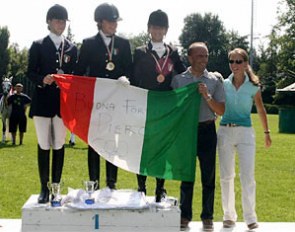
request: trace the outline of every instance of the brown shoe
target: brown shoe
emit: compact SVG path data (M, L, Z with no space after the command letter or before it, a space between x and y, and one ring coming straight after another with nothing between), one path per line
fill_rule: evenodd
M211 219L204 219L202 220L203 226L203 230L206 231L213 231L213 220Z
M247 225L249 230L251 230L255 229L259 227L258 223L255 222Z
M180 226L181 230L184 230L190 227L188 225L190 221L189 220L185 218L181 218Z
M231 220L224 220L223 223L223 227L226 228L231 228L235 226L235 222Z

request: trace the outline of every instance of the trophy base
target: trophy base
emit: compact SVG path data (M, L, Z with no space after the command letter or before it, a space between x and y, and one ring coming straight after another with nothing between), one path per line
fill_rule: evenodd
M51 201L51 206L54 207L61 207L61 201Z
M86 199L85 202L87 205L91 205L95 203L94 199L92 198L88 199Z

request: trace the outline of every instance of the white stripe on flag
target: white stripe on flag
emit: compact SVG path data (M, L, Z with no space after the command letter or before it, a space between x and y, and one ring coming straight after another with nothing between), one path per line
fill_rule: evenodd
M140 89L136 87L130 86L128 88L119 83L105 79L97 78L95 88L93 107L90 122L90 126L88 134L88 139L89 145L95 149L101 156L115 165L132 172L139 173L144 134L145 123L146 119L147 97L147 90Z

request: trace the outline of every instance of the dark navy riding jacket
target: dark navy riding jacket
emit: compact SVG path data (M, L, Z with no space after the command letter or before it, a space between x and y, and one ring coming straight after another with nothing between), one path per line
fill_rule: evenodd
M59 57L58 53L60 52L62 46L57 50L52 40L48 36L38 41L34 41L29 51L29 58L28 63L27 76L35 85L35 90L33 94L31 106L30 111L30 117L37 116L49 117L53 117L56 115L60 116L60 90L54 82L52 85L43 85L43 78L48 74L56 74L60 68ZM77 56L77 47L72 43L69 40L65 39L64 50L62 65L61 69L67 74L72 74L76 64Z

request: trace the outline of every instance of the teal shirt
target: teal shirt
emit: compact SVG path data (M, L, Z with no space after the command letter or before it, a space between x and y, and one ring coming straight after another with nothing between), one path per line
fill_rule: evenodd
M240 86L238 90L235 87L232 82L233 78L233 74L231 74L224 82L225 98L226 96L225 105L225 112L221 119L220 124L225 124L232 123L247 127L252 127L251 118L251 111L253 104L254 97L259 90L259 86L255 86L252 82L249 81L249 77L245 73L245 79L244 83Z

